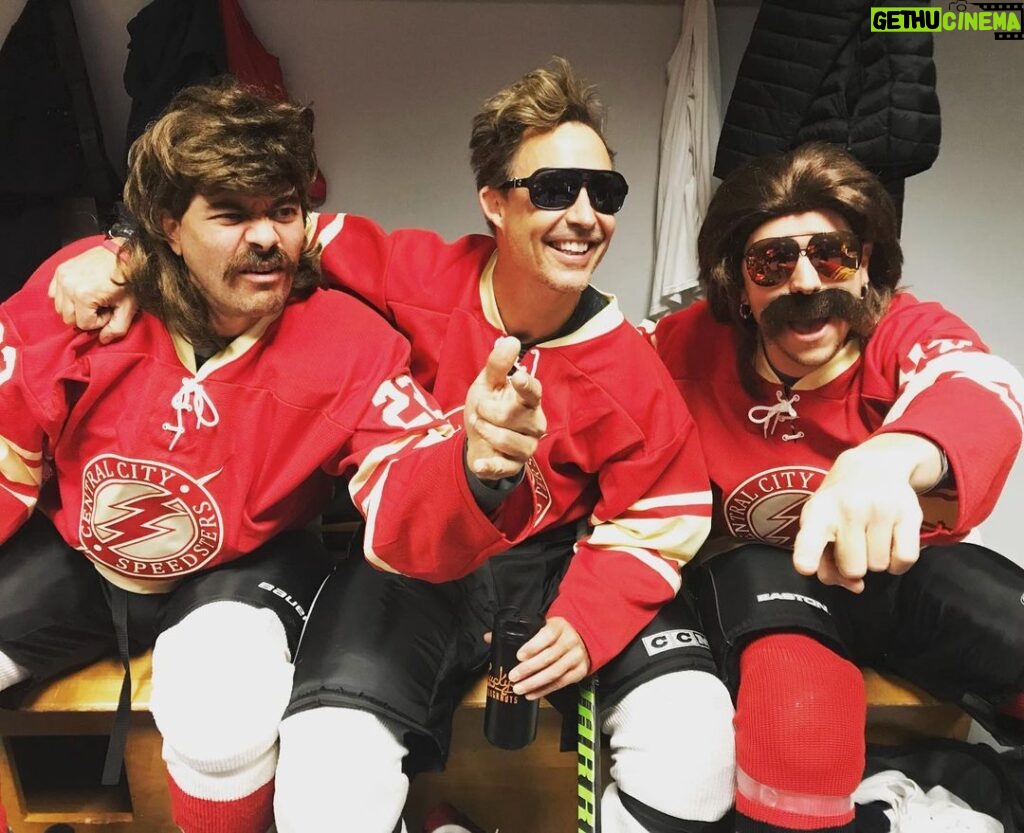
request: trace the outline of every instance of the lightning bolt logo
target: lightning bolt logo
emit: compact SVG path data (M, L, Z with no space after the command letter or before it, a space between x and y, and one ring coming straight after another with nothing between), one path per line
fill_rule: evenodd
M788 545L792 543L798 530L801 510L809 495L801 494L794 500L786 504L778 511L764 518L759 525L759 537L767 543L778 545Z
M826 474L825 470L816 467L796 465L767 469L756 472L740 483L723 499L722 514L729 534L741 539L758 540L777 546L791 547L798 530L803 505L818 487Z
M167 535L173 535L177 530L169 521L187 516L179 500L170 495L166 490L150 487L150 489L110 503L107 507L114 515L95 526L106 547L119 555L127 554L129 546L134 550L137 545Z
M82 552L104 567L139 580L179 577L199 571L218 559L224 546L224 525L220 506L210 486L220 470L198 477L160 461L130 458L111 454L100 454L83 467L79 533Z

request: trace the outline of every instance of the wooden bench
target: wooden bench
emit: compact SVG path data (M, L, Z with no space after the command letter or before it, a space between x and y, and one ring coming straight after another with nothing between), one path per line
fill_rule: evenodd
M0 791L14 833L45 833L51 826L63 823L84 831L86 825L104 833L178 833L171 821L165 770L161 755L161 740L149 712L151 663L149 653L132 660L132 716L121 784L113 788L99 785L107 743L120 693L123 670L118 659L105 660L57 680L40 690L17 711L0 710Z
M177 833L171 822L160 738L148 710L150 694L150 655L132 661L133 717L125 757L125 776L118 787L100 787L100 773L120 689L122 669L116 660L106 660L49 684L16 711L0 711L0 788L13 833L42 833L59 823L98 833ZM482 736L482 719L485 689L483 679L468 693L455 717L452 756L445 773L427 773L414 780L405 812L411 833L418 833L425 813L440 800L449 800L485 827L511 833L574 831L575 813L576 755L558 751L559 713L545 704L540 711L538 739L526 749L510 752L491 747ZM870 670L865 670L869 706L868 737L876 742L895 743L920 735L965 737L970 721L958 708L938 702L921 691Z

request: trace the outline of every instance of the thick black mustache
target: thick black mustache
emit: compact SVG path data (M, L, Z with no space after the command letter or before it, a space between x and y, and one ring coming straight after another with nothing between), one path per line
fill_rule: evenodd
M290 256L279 248L275 248L265 252L250 249L234 258L229 262L225 271L228 276L233 276L242 272L255 271L262 269L280 270L294 272L295 264Z
M870 332L872 322L867 302L843 289L825 289L811 294L787 294L780 296L768 304L762 312L759 324L764 334L769 337L777 336L790 322L830 318L839 318L848 322L854 332L863 335Z

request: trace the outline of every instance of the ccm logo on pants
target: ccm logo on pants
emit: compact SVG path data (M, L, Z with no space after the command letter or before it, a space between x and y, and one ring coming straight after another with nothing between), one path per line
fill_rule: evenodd
M710 644L703 634L692 630L682 629L675 630L669 630L643 637L642 641L649 656L653 656L662 652L675 649L696 647L708 649Z

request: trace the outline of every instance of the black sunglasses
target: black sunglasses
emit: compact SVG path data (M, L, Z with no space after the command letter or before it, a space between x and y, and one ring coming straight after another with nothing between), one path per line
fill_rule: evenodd
M528 177L507 180L499 187L503 189L524 187L528 188L531 201L535 207L547 210L563 210L575 204L582 189L586 187L591 206L595 211L605 214L615 214L621 209L628 191L628 185L623 175L615 171L574 168L540 168Z
M806 245L802 247L794 237L775 237L756 241L745 252L743 262L746 273L757 286L772 287L789 280L796 268L801 255L805 255L823 281L840 282L849 279L859 266L862 254L862 243L855 233L846 229L812 234Z

